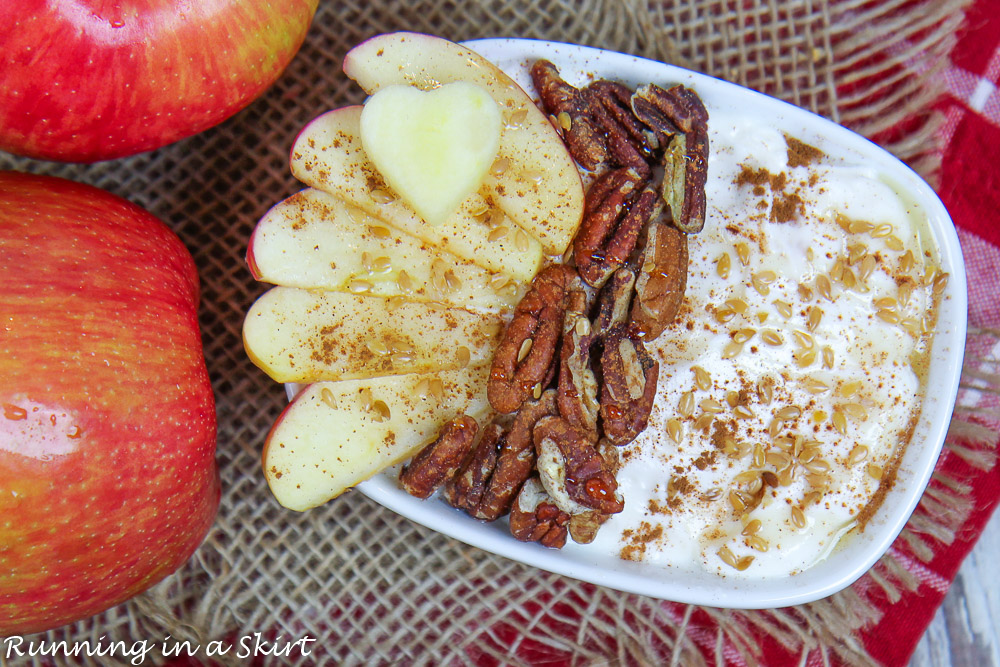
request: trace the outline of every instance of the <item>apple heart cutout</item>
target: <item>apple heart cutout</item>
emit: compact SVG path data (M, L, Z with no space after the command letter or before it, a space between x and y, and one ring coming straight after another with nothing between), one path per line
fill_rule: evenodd
M442 223L457 209L463 200L480 187L499 150L502 118L498 105L484 88L467 82L454 82L426 91L407 85L388 86L373 94L365 104L360 121L361 140L365 151L390 188L425 221L433 225Z

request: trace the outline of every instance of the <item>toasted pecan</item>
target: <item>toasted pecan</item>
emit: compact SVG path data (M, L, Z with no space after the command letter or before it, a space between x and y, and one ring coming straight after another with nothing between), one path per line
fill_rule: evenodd
M644 181L634 169L619 169L608 172L596 180L586 194L584 217L573 243L573 255L580 275L589 285L600 288L613 272L625 264L635 247L641 232L657 212L659 197L654 189L643 187Z
M477 509L495 468L504 437L503 427L494 422L485 427L479 441L466 457L457 473L449 480L444 489L444 497L452 506L474 515Z
M571 516L560 509L553 503L536 476L525 482L511 508L509 525L512 536L521 541L528 542L537 542L549 548L560 548L565 545L568 531L567 525Z
M655 399L659 365L646 351L641 339L635 330L622 323L612 327L605 339L601 360L602 384L600 398L600 414L604 436L614 444L620 446L629 443L646 427Z
M538 60L532 66L530 72L534 86L538 92L545 110L557 119L563 113L568 117L567 127L557 121L556 126L561 130L568 149L573 157L581 166L590 171L600 170L607 162L609 158L606 142L600 129L595 125L590 112L590 99L581 91L563 80L554 64L546 60Z
M631 321L644 341L655 340L668 325L674 321L683 303L688 271L688 240L686 235L675 228L661 223L654 223L646 230L638 260L638 275L635 285L636 294L632 304Z
M483 520L492 521L507 513L521 487L534 471L536 458L532 434L535 423L545 416L556 414L555 390L547 390L536 400L528 400L519 409L502 441L495 467L473 515Z
M502 413L513 413L533 392L536 386L547 384L555 370L553 364L563 322L567 287L576 277L576 271L570 267L556 264L546 267L535 278L530 288L514 311L512 319L506 328L496 349L487 386L488 399L493 408Z
M543 486L559 508L572 514L593 509L610 514L622 511L624 504L619 494L615 475L610 470L589 436L559 417L545 417L536 424L534 431L534 439L538 460L538 469Z
M399 478L402 488L413 496L424 499L428 497L455 474L468 454L479 430L478 424L472 417L461 415L445 424L437 438L421 450L401 472Z

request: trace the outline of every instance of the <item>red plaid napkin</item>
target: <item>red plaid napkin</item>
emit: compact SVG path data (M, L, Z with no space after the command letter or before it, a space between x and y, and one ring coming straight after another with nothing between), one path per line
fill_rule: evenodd
M968 274L970 327L1000 327L1000 149L1000 1L978 0L969 12L946 74L948 95L940 107L945 114L943 164L938 192L957 226ZM1000 466L988 471L977 470L961 458L946 451L937 468L969 482L974 509L951 546L936 545L934 558L928 564L904 557L921 583L919 590L890 605L886 600L882 620L862 634L866 647L871 654L887 665L905 665L942 601L961 564L971 550L1000 500ZM997 397L969 395L966 400L976 400L980 406L997 408ZM907 546L899 541L892 548L905 557L910 555ZM1000 350L974 350L995 359L1000 357Z

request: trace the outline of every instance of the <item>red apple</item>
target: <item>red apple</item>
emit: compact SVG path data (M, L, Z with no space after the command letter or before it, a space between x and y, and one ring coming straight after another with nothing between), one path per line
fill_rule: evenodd
M146 589L179 567L201 542L217 512L220 492L215 456L216 427L213 394L206 371L197 318L199 290L193 259L172 231L146 211L100 189L55 178L0 171L0 637L41 631L98 613Z
M302 44L319 0L14 0L0 2L0 140L0 149L31 157L78 162L105 160L151 150L212 127L246 106L275 81Z

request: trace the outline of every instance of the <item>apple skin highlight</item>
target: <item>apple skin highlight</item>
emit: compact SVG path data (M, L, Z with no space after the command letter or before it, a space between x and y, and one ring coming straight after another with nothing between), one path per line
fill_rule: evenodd
M91 162L112 159L152 150L215 126L252 102L274 82L301 47L319 0L207 0L181 5L173 0L77 1L19 0L0 4L0 43L5 47L0 62L0 149L28 157L71 162Z
M181 566L201 542L216 516L221 493L215 457L216 422L214 398L203 355L197 316L199 289L192 257L170 229L146 211L102 190L62 179L0 171L0 507L0 637L38 632L93 615L144 591Z

